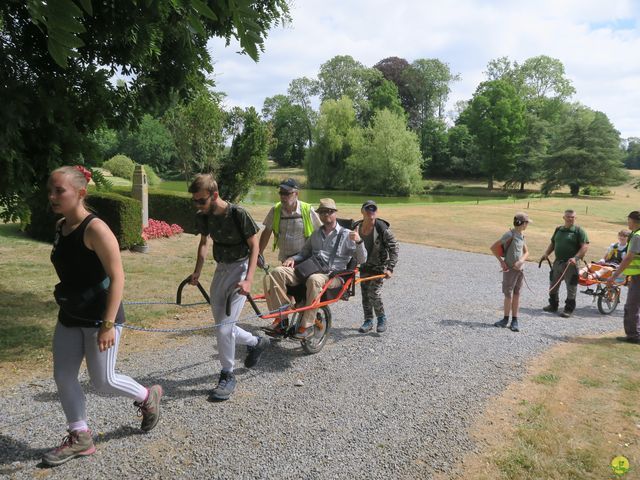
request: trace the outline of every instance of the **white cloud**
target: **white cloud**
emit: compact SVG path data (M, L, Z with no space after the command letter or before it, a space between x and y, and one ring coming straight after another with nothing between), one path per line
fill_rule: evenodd
M573 99L606 113L623 136L640 136L640 58L637 53L640 49L640 8L634 0L542 0L538 1L480 0L443 1L379 0L298 0L292 6L293 25L271 31L266 42L266 50L257 64L248 57L236 54L237 44L224 49L224 41L211 41L218 88L228 94L227 104L261 108L264 98L286 92L288 84L294 78L316 75L320 65L334 56L347 54L369 66L388 56L399 56L411 61L420 58L437 58L449 64L453 72L461 74L461 80L452 85L451 106L457 100L470 98L479 82L484 79L483 73L489 60L502 56L521 62L533 56L545 54L563 61L567 76L572 79L577 92Z

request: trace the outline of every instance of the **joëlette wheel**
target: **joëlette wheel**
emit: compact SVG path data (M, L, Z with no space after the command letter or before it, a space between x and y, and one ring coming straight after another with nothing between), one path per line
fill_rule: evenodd
M597 306L599 311L603 314L609 314L613 312L616 308L619 302L620 296L620 288L616 286L612 287L604 287L602 294L598 297Z
M328 334L331 327L331 312L327 305L317 310L314 334L300 342L304 350L309 354L314 354L319 352L324 346L327 340Z

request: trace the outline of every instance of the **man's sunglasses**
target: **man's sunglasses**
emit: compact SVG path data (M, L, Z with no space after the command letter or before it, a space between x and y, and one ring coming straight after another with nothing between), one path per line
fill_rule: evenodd
M200 205L205 205L210 198L212 197L210 196L209 196L205 198L195 199L197 198L192 198L192 202L195 204Z
M334 213L338 210L328 209L320 209L316 212L320 215L329 215Z
M277 193L281 196L289 196L293 194L295 192L291 191L287 191L281 190Z
M367 211L372 212L376 212L377 210L377 206L373 205L370 205L363 208Z

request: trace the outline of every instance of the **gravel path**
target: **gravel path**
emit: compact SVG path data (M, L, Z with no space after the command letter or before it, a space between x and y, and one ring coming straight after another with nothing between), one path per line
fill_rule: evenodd
M150 352L119 361L119 369L145 384L161 383L166 391L161 422L153 432L144 436L138 429L139 422L129 400L97 396L87 384L90 425L96 435L98 453L52 469L41 470L38 465L42 453L56 444L64 432L64 419L52 379L24 385L0 392L0 472L14 478L177 478L181 477L233 479L264 478L281 479L430 478L434 471L447 471L451 460L475 448L465 432L489 399L525 373L525 363L555 344L576 335L617 331L622 329L622 305L609 317L600 316L590 297L579 294L576 315L568 320L540 311L545 302L549 269L527 264L527 280L534 293L524 288L520 334L491 326L501 315L500 275L494 257L404 244L395 278L386 284L384 294L390 329L383 335L357 333L362 318L360 296L333 306L334 328L324 350L313 356L305 355L298 343L287 341L274 344L254 370L237 368L238 386L230 402L210 403L206 400L219 368L211 335L194 335L187 348ZM257 330L258 320L247 321L244 327ZM238 348L238 357L244 358L244 349Z

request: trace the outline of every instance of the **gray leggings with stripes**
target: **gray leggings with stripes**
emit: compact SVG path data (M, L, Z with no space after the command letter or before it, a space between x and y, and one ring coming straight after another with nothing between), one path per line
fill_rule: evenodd
M64 412L68 423L78 422L87 419L85 396L78 379L79 370L83 359L86 359L87 367L92 384L99 392L119 395L128 397L138 401L144 401L147 394L147 389L128 376L115 373L115 367L119 343L123 327L119 326L114 327L116 331L114 346L104 352L100 352L97 344L98 328L65 327L58 322L55 330L53 342L54 377Z

